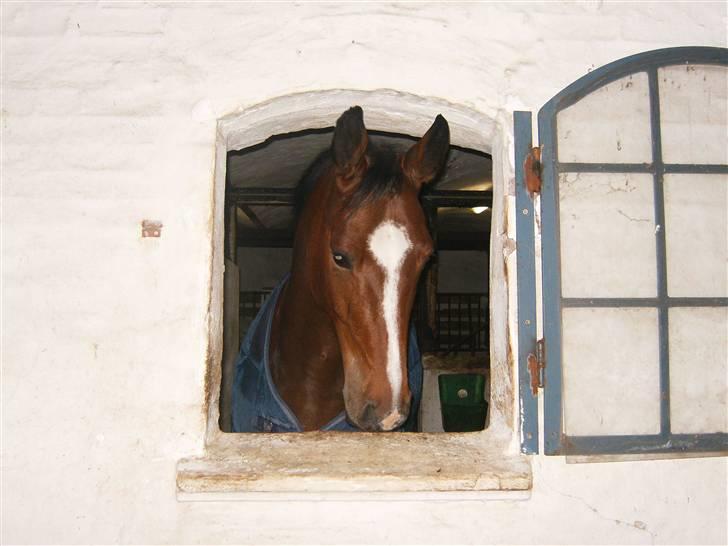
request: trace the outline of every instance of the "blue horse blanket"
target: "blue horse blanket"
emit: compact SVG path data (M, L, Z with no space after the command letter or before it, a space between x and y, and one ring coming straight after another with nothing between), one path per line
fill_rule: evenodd
M269 348L272 319L279 295L287 280L287 276L273 291L250 326L242 344L236 363L232 399L232 418L233 432L299 432L303 430L297 418L278 393L272 379L269 364ZM418 411L422 393L423 369L414 328L410 326L408 349L408 379L412 397L410 414L407 420L397 431L416 431ZM344 411L320 429L327 431L357 431L361 430L347 422Z

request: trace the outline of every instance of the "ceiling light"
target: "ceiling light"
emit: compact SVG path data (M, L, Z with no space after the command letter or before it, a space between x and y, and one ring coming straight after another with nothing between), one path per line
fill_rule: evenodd
M489 209L489 207L485 206L478 206L480 207L475 207L471 208L472 212L476 214L480 214L485 211Z

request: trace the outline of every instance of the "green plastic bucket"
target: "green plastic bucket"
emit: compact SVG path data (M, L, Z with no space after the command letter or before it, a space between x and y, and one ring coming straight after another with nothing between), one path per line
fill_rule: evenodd
M484 400L485 378L482 374L465 373L461 374L439 374L438 379L443 429L447 432L463 432L484 430L488 407L488 403Z

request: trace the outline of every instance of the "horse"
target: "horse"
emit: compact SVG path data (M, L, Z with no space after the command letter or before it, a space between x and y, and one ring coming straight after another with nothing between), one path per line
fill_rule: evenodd
M273 292L249 328L238 358L233 393L233 432L266 431L279 432L325 430L395 431L416 422L416 408L421 394L422 369L413 328L409 324L418 278L435 249L418 195L423 186L435 180L444 167L449 149L449 125L440 114L426 133L404 153L373 143L364 125L362 108L354 105L337 119L330 148L311 165L296 189L297 215L291 272Z

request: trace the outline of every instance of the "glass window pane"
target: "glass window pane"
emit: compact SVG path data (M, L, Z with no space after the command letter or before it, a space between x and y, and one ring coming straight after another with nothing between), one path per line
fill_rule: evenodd
M728 68L721 66L691 65L680 65L658 69L663 160L668 163L727 164L728 160L727 106L728 102Z
M668 294L673 297L728 297L728 175L684 174L667 174L664 178Z
M559 193L562 276L562 296L567 297L653 297L657 294L653 178L648 174L626 174L562 173L559 178Z
M650 114L648 82L646 73L637 73L603 86L557 114L558 150L558 161L565 162L632 163L648 163L652 162Z
M669 314L670 386L670 403L671 429L673 433L699 433L728 432L728 330L728 307L714 308L670 308Z
M563 312L563 391L565 432L569 435L657 434L660 430L660 408L657 310L653 308L626 309L622 308L565 308Z

